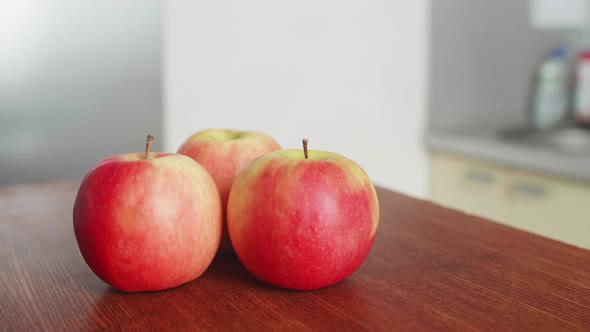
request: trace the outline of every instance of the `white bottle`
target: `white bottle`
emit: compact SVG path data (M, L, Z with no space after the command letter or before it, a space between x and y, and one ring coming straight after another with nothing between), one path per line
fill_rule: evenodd
M568 86L569 79L566 54L565 49L560 47L553 50L550 55L543 63L539 69L536 88L534 94L532 114L532 121L534 126L539 129L550 129L555 127L560 124L565 117L568 111Z

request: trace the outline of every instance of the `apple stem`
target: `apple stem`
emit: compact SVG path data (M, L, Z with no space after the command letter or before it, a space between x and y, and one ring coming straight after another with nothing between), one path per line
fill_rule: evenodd
M304 155L305 159L308 159L308 140L307 138L303 138L302 140L303 144Z
M145 155L145 159L148 160L149 158L149 154L151 145L154 140L154 137L152 135L148 135L147 137L146 144Z

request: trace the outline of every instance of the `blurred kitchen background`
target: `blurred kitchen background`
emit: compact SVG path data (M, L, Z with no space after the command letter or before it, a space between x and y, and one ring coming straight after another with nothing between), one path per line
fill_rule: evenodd
M146 1L0 0L0 185L68 179L80 180L94 163L113 154L143 151L147 133L156 136L155 150L174 151L191 133L214 126L264 131L286 148L298 148L302 137L310 138L310 148L339 152L358 162L378 185L584 247L590 248L590 130L586 104L590 103L590 70L586 70L590 54L590 0L417 0L413 1L359 0Z

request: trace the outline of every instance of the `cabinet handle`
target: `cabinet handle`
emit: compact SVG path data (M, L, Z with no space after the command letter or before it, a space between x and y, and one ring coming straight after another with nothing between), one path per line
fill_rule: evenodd
M546 196L547 192L545 188L543 186L536 184L528 182L517 182L512 185L512 190L513 192L526 195L531 196L541 197Z
M465 179L475 182L489 184L495 182L496 178L494 175L489 172L483 171L484 170L473 169L469 169L471 170L467 170L464 174Z

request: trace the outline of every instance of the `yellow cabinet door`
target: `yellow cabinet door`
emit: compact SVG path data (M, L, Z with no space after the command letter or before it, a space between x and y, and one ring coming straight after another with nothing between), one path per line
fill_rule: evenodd
M582 247L590 249L590 184L538 175L525 172L512 172L510 176L507 198L508 214L508 220L511 225L534 233Z
M499 167L482 162L446 153L432 152L431 157L431 196L434 202L439 204L493 220L502 222L506 220L505 198L506 184L506 171Z

